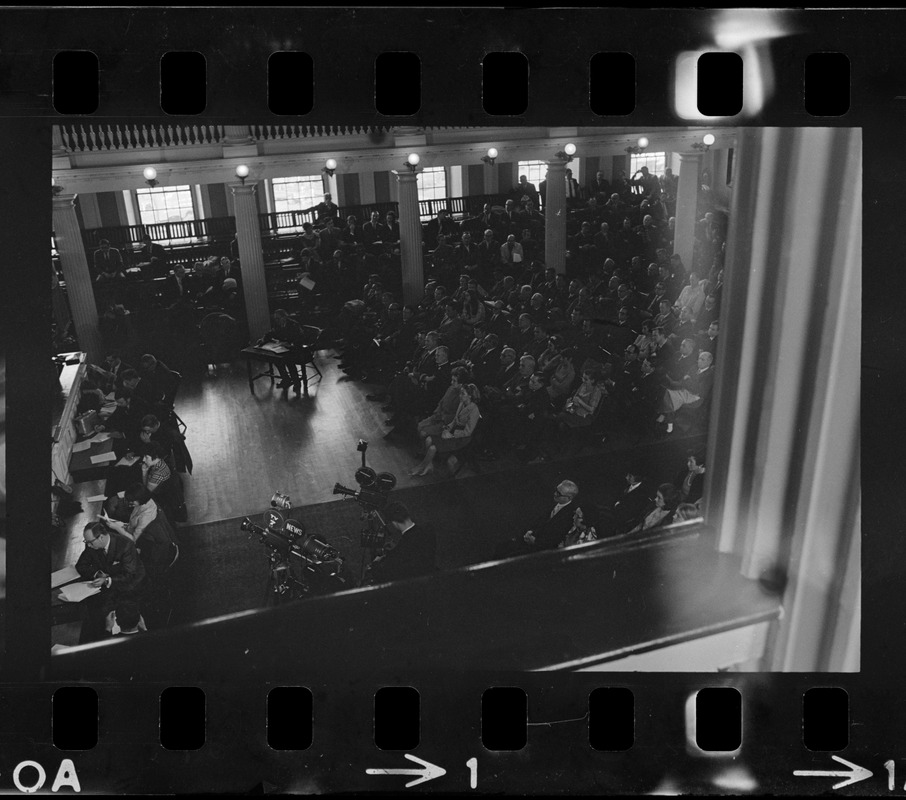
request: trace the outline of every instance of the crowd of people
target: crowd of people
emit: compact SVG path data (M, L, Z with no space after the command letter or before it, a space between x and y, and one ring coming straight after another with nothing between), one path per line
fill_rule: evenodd
M297 256L303 272L317 287L312 297L332 314L328 336L341 343L341 369L355 380L380 386L366 397L383 405L392 438L410 434L422 451L411 475L429 475L439 454L456 475L468 454L490 460L509 450L528 463L603 442L618 427L671 435L682 412L701 425L708 412L719 333L725 222L706 209L696 227L693 263L687 266L674 251L676 179L669 170L659 179L644 168L630 178L607 179L600 173L582 190L567 169L567 243L565 271L544 264L546 181L536 188L523 175L502 205L485 204L481 214L456 220L444 209L423 226L427 281L420 302L403 305L398 223L395 213L372 212L364 224L351 215L339 226L339 210L328 194L314 209L317 222L304 224ZM134 467L112 469L104 515L85 529L86 550L78 571L109 591L97 618L109 621L115 599L153 610L154 586L174 553L175 524L187 518L179 473L192 468L173 404L179 379L153 355L144 355L136 371L111 348L104 366L95 369L82 394L85 409L101 405L112 391L117 408L98 428L115 432L117 456L137 455ZM561 546L652 528L697 512L705 457L697 452L674 482L651 487L638 470L630 471L622 498L607 509L578 496L577 486L568 481L557 487L556 511L499 551L507 554ZM143 248L148 271L165 278L168 315L189 335L200 311L242 315L238 239L230 243L230 253L168 274L165 251L146 237ZM95 255L96 282L108 302L102 317L106 342L115 342L124 275L121 255L105 241ZM274 329L263 337L308 346L302 324L281 308L274 315ZM299 387L299 375L288 366L281 370L282 388ZM85 630L88 637L99 636L100 624ZM110 552L130 554L111 562Z
M177 526L189 518L180 474L191 473L192 462L175 408L181 377L150 353L142 355L137 369L125 363L117 351L108 352L102 365L92 365L82 384L79 412L93 415L95 433L109 433L117 461L107 469L104 493L107 499L98 518L84 527L85 549L75 565L80 575L102 591L87 601L87 616L82 626L81 643L92 641L110 634L146 631L146 617L151 628L165 625L169 616L166 575L178 556ZM112 400L116 407L105 416L98 415Z

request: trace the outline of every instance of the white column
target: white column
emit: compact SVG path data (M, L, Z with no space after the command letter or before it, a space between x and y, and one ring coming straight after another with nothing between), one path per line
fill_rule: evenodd
M674 252L680 255L687 272L693 268L693 258L695 226L698 220L697 213L697 205L700 182L702 158L701 154L679 153L680 160L678 191L676 206L676 229L674 243Z
M485 194L495 194L499 192L499 171L496 162L492 164L485 162L483 170L483 178L484 182L483 189Z
M61 194L53 197L53 225L65 280L68 299L79 347L87 353L89 361L98 362L103 355L103 345L98 325L98 315L91 275L75 208L76 194Z
M566 207L565 176L566 162L561 160L548 161L544 207L545 221L545 266L554 268L558 273L565 273L566 231Z
M271 327L264 267L264 260L260 235L256 194L256 183L247 182L244 184L229 184L234 203L236 226L238 234L241 273L249 331L252 340L258 339Z
M403 294L404 303L417 303L422 297L424 290L424 280L422 246L422 231L419 213L417 182L417 174L419 170L411 171L407 169L393 172L397 179L399 199L400 246L401 250Z

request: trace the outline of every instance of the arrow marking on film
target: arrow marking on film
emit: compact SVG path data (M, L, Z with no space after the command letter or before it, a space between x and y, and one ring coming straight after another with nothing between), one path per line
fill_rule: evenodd
M405 758L423 765L421 769L412 769L372 768L366 769L366 774L373 775L416 775L420 777L405 784L406 789L442 776L446 774L446 770L436 765L418 758L409 754L404 754Z
M831 758L851 768L847 771L797 770L793 772L794 776L807 777L843 777L847 778L831 787L836 790L848 785L856 783L866 779L872 777L873 773L869 770L855 764L835 755Z

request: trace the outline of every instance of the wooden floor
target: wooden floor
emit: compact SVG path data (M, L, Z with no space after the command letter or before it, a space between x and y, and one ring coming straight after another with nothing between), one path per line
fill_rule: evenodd
M187 425L187 443L195 463L192 476L184 476L190 525L264 511L274 490L286 492L297 507L332 500L335 482L357 489L354 475L362 460L356 449L359 438L368 442L367 463L377 471L395 474L399 487L419 485L429 481L449 479L442 464L434 475L424 478L410 478L407 473L417 464L416 443L407 439L384 439L390 428L382 423L388 414L381 411L381 403L366 400L365 395L377 388L350 381L337 367L331 351L321 351L316 359L324 379L311 385L309 399L290 393L287 397L263 378L256 382L254 395L249 391L244 363L218 369L216 374L185 380L177 401L177 412ZM516 467L516 459L508 458L486 465L489 472ZM470 474L465 468L459 477Z
M407 474L417 463L417 442L406 438L384 438L388 431L380 403L368 401L365 395L377 388L352 381L339 370L332 351L322 351L315 357L324 378L310 387L311 398L283 394L265 379L258 380L250 394L244 362L218 368L217 373L193 377L186 375L176 406L187 427L187 443L194 461L193 474L184 476L190 525L263 513L275 489L288 494L296 507L342 499L332 494L335 482L357 489L354 475L362 460L355 447L360 438L368 442L367 463L377 471L395 474L400 488L451 479L440 456L434 473L426 478L412 478ZM607 447L601 450L601 458L627 458L637 438L619 433L609 436ZM520 469L523 465L511 453L497 461L482 463L482 473ZM673 454L661 479L670 479L677 469ZM591 495L612 495L623 487L600 487ZM680 437L675 433L668 443L672 454ZM465 467L455 481L475 474Z

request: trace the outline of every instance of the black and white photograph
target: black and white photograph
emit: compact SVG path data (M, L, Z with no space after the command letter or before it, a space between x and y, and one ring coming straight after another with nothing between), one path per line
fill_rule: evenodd
M96 667L132 661L121 637L143 639L142 654L166 660L169 630L209 648L207 633L240 643L252 629L256 641L324 666L350 648L382 648L378 660L534 671L857 671L859 664L858 365L860 316L861 138L858 128L539 128L180 125L166 124L54 126L54 340L64 397L53 471L66 491L53 550L54 652L97 641ZM313 619L344 629L344 637L302 654L280 639L283 624Z
M0 379L0 661L9 684L9 753L0 752L0 791L79 790L109 793L427 791L786 794L902 782L902 765L870 743L892 740L903 703L886 678L899 657L902 608L890 603L902 581L896 440L902 370L898 267L904 65L887 12L604 9L348 9L125 9L3 13L42 42L30 56L0 34L0 139L14 155L2 197L9 284ZM42 525L38 484L51 480L50 529ZM35 434L51 416L50 464ZM50 281L35 265L50 232Z

